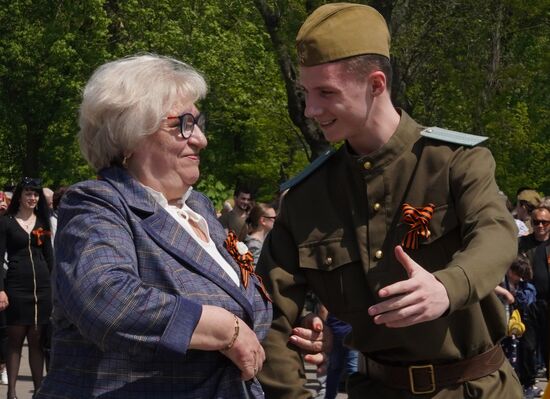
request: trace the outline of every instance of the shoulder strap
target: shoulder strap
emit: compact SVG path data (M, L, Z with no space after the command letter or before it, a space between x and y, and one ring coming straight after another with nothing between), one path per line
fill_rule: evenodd
M475 146L483 142L488 139L488 137L464 133L445 129L437 127L430 127L425 129L420 132L421 136L437 140L466 146L471 147Z
M301 171L299 174L292 178L281 184L279 188L281 193L291 188L307 178L310 175L322 165L336 152L334 149L330 149L318 157Z

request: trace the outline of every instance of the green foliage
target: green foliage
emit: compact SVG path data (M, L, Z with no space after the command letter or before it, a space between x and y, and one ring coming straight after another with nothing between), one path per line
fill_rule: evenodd
M203 177L197 185L197 190L203 193L213 202L215 209L219 211L222 209L224 201L232 197L233 193L233 189L226 187L223 183L218 180L212 175L203 176Z
M550 97L548 93L549 47L549 27L547 20L548 0L536 3L509 0L433 2L418 0L394 8L392 17L394 62L397 66L399 85L402 90L401 104L419 121L429 125L437 125L451 129L489 136L488 144L497 162L497 180L501 188L512 198L518 186L531 185L550 195L550 180L548 164L550 149L548 117Z
M44 176L46 185L57 185L69 183L89 175L77 151L75 142L76 112L80 90L97 60L105 57L106 21L101 2L92 0L76 2L62 2L13 0L0 9L0 134L2 138L0 148L2 153L0 183L18 181L21 175Z
M76 140L78 108L82 88L94 69L108 60L140 52L154 52L175 57L189 63L205 74L209 85L209 95L199 106L207 115L208 148L201 154L201 180L196 187L208 193L218 208L239 181L248 181L257 187L260 200L269 202L281 182L294 175L306 164L310 152L299 129L294 126L288 115L285 82L278 63L282 51L295 60L294 36L308 13L324 1L265 0L279 22L277 30L281 43L274 44L256 7L261 1L245 0L127 0L83 0L79 2L11 0L0 9L0 185L19 179L22 174L41 176L49 186L65 185L95 175L81 157ZM511 196L520 185L531 185L550 194L549 83L550 58L548 17L549 1L489 0L485 2L470 0L439 2L420 0L393 2L380 0L365 2L380 8L390 21L395 75L394 95L396 102L422 123L490 136L489 145L497 162L497 178L502 189Z

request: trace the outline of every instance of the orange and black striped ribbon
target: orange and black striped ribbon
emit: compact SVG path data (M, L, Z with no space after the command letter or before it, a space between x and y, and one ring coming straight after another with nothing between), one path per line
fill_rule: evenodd
M272 302L272 301L264 285L261 277L255 273L254 268L253 257L249 250L244 254L240 254L237 248L238 240L236 234L232 231L230 231L224 243L226 249L235 260L241 269L241 276L243 285L245 289L248 287L249 279L251 275L256 277L260 284L259 290L267 301Z
M433 215L435 205L431 203L424 207L416 208L406 203L402 205L402 221L411 227L402 241L402 247L409 249L417 249L419 236L425 238L429 238L430 234L428 227L429 222Z
M40 237L45 236L51 236L52 233L51 232L40 227L32 231L32 234L36 236L37 241L37 245L40 246L43 244L42 238Z

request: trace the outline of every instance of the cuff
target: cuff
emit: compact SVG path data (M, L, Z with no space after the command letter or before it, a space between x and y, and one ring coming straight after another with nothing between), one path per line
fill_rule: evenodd
M175 354L184 355L187 351L193 333L197 325L202 313L202 305L184 298L178 296L173 315L168 324L160 340L156 356L160 358L167 356L172 356Z
M447 292L449 299L449 308L446 315L466 306L471 296L471 288L469 280L464 270L459 266L453 266L433 273L436 278L443 284Z

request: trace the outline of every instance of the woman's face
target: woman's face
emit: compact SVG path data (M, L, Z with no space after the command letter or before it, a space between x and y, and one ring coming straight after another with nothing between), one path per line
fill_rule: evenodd
M199 177L200 151L207 146L207 138L196 124L191 135L188 139L183 138L179 129L179 118L163 120L158 131L142 140L130 158L127 163L128 170L142 183L164 194L168 201L177 200L196 182ZM193 103L178 102L170 110L167 116L178 116L189 112L198 119L199 112Z
M36 207L38 203L39 199L39 194L35 191L31 189L25 188L22 191L20 202L20 209L27 209L34 210Z
M265 231L268 232L272 230L275 221L276 215L276 210L272 208L268 208L265 212L263 216L261 218L262 224L263 226Z

